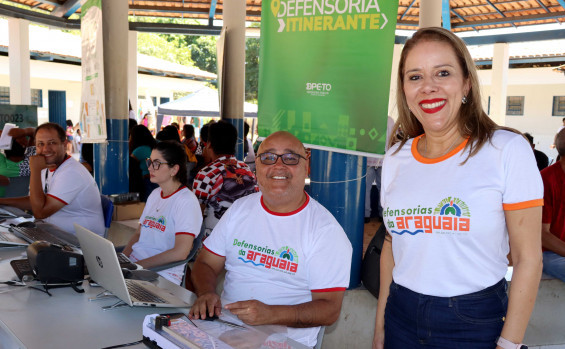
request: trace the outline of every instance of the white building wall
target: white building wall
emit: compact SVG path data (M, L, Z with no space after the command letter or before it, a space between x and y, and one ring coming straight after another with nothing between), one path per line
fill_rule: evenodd
M505 115L506 126L514 128L522 132L529 132L533 136L537 149L554 159L558 156L556 150L550 148L557 130L562 124L563 116L556 117L552 116L553 96L565 96L565 76L552 70L552 68L522 68L518 69L509 69L507 96L524 96L524 115L520 116L514 115ZM482 92L484 107L487 111L492 75L490 70L479 70L479 77L482 87Z
M77 65L32 60L30 68L31 74L31 89L42 89L43 101L43 107L38 109L38 120L39 124L48 121L48 90L65 90L67 102L67 119L71 120L75 123L79 122L81 95L81 66ZM192 80L165 77L143 74L138 74L138 95L150 97L166 97L173 101L173 92L178 91L191 92L200 89L205 83ZM9 86L9 72L8 57L0 56L0 86Z

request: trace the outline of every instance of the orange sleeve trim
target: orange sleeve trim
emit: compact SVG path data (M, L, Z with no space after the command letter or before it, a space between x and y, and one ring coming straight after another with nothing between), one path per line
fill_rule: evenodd
M344 291L347 289L344 287L335 287L333 288L321 289L311 290L311 292L318 293L329 292Z
M195 234L187 232L178 232L174 234L177 235L191 235L189 236L195 237Z
M220 257L225 258L225 256L223 256L212 251L208 248L207 247L204 243L203 246L206 250L215 255Z
M536 200L532 200L521 202L510 204L504 204L503 202L503 208L505 211L516 210L517 210L534 207L543 206L543 199L534 199Z
M66 205L68 205L68 203L67 203L63 200L53 195L49 194L46 195L50 197L51 197L61 202Z

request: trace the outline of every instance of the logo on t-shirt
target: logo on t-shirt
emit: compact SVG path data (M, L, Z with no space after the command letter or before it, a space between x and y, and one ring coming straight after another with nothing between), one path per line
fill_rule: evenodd
M142 227L160 230L160 231L164 232L166 228L166 219L164 216L160 216L157 218L150 216L146 216L142 224Z
M466 203L461 199L454 197L447 197L439 202L434 208L418 206L414 208L391 209L390 207L385 208L383 214L390 232L396 234L401 235L405 234L414 235L421 233L452 234L467 234L470 229L470 211Z
M287 245L276 250L234 239L233 245L236 246L241 247L238 252L239 256L238 259L253 266L282 272L293 275L297 272L298 264L298 253L292 248Z

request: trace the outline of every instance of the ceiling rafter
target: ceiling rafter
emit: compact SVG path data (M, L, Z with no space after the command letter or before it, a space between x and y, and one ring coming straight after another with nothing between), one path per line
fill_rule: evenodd
M441 14L453 32L459 32L472 30L479 31L495 28L553 23L565 23L565 18L562 14L565 10L565 0L449 0L442 0L444 4L449 3L449 8ZM187 18L200 19L206 21L209 28L215 20L221 20L223 16L223 5L226 0L128 0L130 15L164 18ZM5 0L2 4L14 4L23 5L31 11L39 9L49 12L53 18L67 18L73 13L80 14L79 0ZM426 0L398 0L397 28L413 30L417 25L421 2ZM252 22L260 22L262 2L271 0L246 0L246 20ZM205 21L202 26L206 27Z

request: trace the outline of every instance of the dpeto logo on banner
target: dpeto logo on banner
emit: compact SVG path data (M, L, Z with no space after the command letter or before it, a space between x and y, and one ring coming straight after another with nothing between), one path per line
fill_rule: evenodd
M288 130L311 147L353 153L384 153L392 58L398 1L358 0L272 0L263 2L262 12L259 95L259 132L262 137L279 130Z

